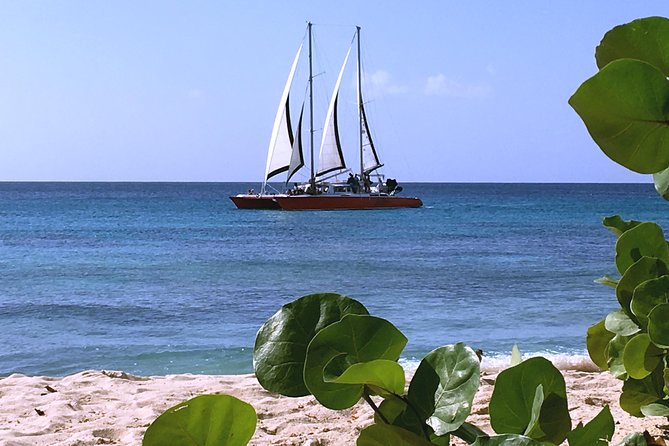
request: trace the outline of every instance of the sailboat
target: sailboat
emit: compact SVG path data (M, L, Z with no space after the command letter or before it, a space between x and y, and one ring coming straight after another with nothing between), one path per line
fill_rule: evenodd
M310 151L310 177L308 182L298 184L284 193L267 193L267 180L286 171L286 185L298 170L304 166L301 132L304 105L301 112L296 131L292 133L290 116L289 93L302 47L299 48L282 95L275 121L269 147L264 180L259 194L253 191L229 197L239 209L325 210L403 208L423 206L420 198L400 196L402 189L394 179L386 178L377 171L383 166L373 143L364 107L362 91L362 75L360 45L360 27L356 27L357 55L357 101L359 130L359 172L354 173L346 166L340 141L337 115L340 84L351 52L349 48L339 73L327 112L320 148L318 169L315 168L313 118L313 84L312 55L312 24L308 22L309 60ZM337 177L348 173L347 181L337 181Z

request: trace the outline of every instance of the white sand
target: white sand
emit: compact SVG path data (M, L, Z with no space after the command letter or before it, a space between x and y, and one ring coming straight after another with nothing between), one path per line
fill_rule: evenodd
M150 423L167 408L200 394L227 393L251 403L257 411L259 420L251 445L354 445L358 432L372 421L372 411L365 405L360 404L349 410L337 412L322 408L312 397L290 398L275 396L261 388L253 375L224 376L180 375L147 378L130 376L120 372L87 371L63 378L31 377L16 374L0 380L0 444L4 446L84 446L105 444L139 446L144 432ZM641 419L630 417L619 408L617 402L622 383L606 373L566 371L566 377L571 415L574 422L593 418L605 404L609 404L617 424L614 441L619 441L628 433L646 429L656 436L662 433L658 425L667 424L663 418ZM482 383L469 421L491 433L487 417L487 402L492 392L493 372L485 372L482 376Z

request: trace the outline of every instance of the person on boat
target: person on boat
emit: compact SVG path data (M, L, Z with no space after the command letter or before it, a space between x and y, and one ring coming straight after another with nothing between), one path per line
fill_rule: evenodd
M363 181L364 191L367 193L371 192L371 181L369 173L363 173Z
M352 173L349 173L349 176L347 180L347 183L350 187L353 193L357 193L359 189L359 180L357 176L357 173L354 177Z
M354 176L353 189L353 193L358 193L360 190L360 178L357 173Z

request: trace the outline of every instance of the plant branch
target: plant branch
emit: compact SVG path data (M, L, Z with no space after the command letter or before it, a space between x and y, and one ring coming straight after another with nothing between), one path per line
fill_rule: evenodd
M404 402L407 406L413 413L420 425L424 435L429 442L430 438L430 434L427 430L425 420L421 419L422 418L419 413L418 410L411 402L407 397L399 395L394 395Z
M365 389L363 393L363 398L385 424L391 424L379 409L378 407L371 398Z

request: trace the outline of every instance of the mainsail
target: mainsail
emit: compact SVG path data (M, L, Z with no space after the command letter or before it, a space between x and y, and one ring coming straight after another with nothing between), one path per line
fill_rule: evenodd
M292 177L300 168L304 166L304 160L302 148L302 138L301 134L303 113L304 109L304 102L301 109L296 132L292 148L292 153L288 170L286 181L287 184Z
M337 104L340 85L349 56L351 49L349 48L335 85L332 97L327 112L320 150L319 163L319 168L316 175L321 176L325 174L336 170L345 169L346 167L340 143L337 122Z
M374 146L371 134L369 128L364 108L361 94L359 94L359 105L362 134L362 162L363 172L368 174L377 169L383 166L380 161Z
M289 95L291 86L302 49L302 45L300 45L291 68L279 105L274 124L268 152L263 188L267 180L280 173L289 170L293 153L293 136L290 118Z

